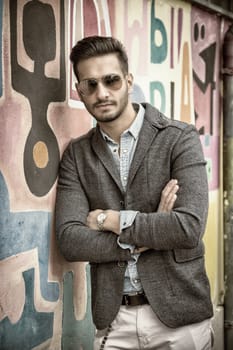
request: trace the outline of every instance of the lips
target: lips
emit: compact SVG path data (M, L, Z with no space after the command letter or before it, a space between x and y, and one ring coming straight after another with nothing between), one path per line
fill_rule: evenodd
M107 101L109 102L99 102L94 105L95 108L101 108L110 107L115 105L115 103L113 102Z
M99 108L103 108L113 106L113 104L111 103L105 103L103 104L102 102L101 104L97 104L95 107Z

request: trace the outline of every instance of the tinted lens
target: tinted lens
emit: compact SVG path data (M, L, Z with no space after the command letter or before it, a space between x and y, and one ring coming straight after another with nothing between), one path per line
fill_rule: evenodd
M120 89L122 85L122 79L119 75L111 74L112 75L107 75L99 79L87 79L79 82L78 87L79 92L83 95L87 95L86 96L93 94L96 90L98 85L98 83L100 80L104 86L109 89L116 90Z
M79 92L84 95L89 95L95 92L96 89L98 85L98 81L95 79L87 79L82 81L78 84L79 90Z
M122 85L122 78L118 75L108 75L104 77L103 76L102 81L103 83L106 87L111 89L116 90L120 89Z

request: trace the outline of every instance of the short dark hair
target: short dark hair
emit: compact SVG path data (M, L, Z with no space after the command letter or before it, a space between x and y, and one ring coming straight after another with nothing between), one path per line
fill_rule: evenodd
M126 74L128 73L128 57L125 48L121 42L117 39L113 37L99 36L90 36L84 38L76 43L76 44L72 49L70 56L70 59L72 63L74 72L78 80L77 65L80 61L94 57L113 53L117 54L121 67L123 73Z

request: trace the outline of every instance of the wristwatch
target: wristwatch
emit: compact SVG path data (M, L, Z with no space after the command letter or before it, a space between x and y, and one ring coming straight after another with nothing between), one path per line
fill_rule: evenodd
M104 229L103 225L105 220L106 220L107 216L107 214L103 212L101 212L97 217L97 224L99 231L103 231Z

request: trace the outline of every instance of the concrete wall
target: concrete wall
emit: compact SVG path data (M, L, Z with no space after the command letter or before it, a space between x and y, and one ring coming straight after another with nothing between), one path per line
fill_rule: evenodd
M221 130L221 54L223 38L229 24L225 19L192 6L186 1L138 0L0 0L0 123L0 350L23 350L36 349L91 350L94 331L90 311L90 286L88 265L83 263L67 263L60 255L56 246L53 219L57 169L60 157L69 140L88 131L93 122L76 95L74 87L75 82L68 58L71 47L81 37L94 34L113 35L123 41L129 53L130 67L135 79L133 100L151 102L168 116L195 124L199 131L207 163L210 197L210 209L205 239L206 243L206 265L211 284L213 301L216 308L222 301L223 283L222 262L223 242L222 237Z

